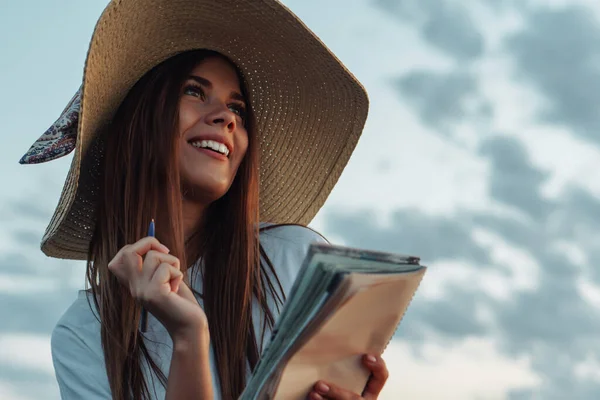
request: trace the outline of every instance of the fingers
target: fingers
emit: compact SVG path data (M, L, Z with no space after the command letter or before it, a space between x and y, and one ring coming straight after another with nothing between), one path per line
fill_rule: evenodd
M367 384L363 393L364 400L373 400L377 399L389 376L389 372L385 363L381 357L372 355L365 355L363 358L364 365L370 370L372 374Z
M136 242L130 246L134 251L140 255L145 255L148 251L153 250L159 251L168 254L170 251L167 247L162 244L154 237L145 237Z
M148 302L148 296L152 296L161 293L160 285L167 284L172 280L179 279L173 282L173 287L167 286L161 290L166 294L171 291L171 288L175 289L178 285L183 275L180 271L180 264L178 259L171 255L162 253L151 249L146 255L141 271L130 276L130 287L133 297L138 299L143 302ZM160 272L159 276L155 275Z
M143 256L151 250L154 250L163 253L168 254L170 250L159 242L156 238L150 237L146 237L130 245L127 245L120 249L112 260L108 263L108 268L120 278L127 278L133 271L142 269Z
M183 278L183 274L178 268L166 263L161 263L156 270L150 282L147 286L147 293L145 293L145 301L151 301L155 298L168 295L172 292L176 294Z
M160 243L156 238L150 237L146 237L130 245L124 246L115 256L108 265L109 270L119 279L119 281L130 289L132 296L137 297L138 293L145 282L149 282L159 265L164 262L169 264L179 269L179 260L175 257L169 254L169 249Z
M117 254L113 260L114 261L123 258L128 260L133 264L138 263L138 261L150 251L152 250L167 254L171 251L168 248L159 242L156 238L152 237L145 237L134 243L133 244L124 246ZM142 263L139 263L140 268Z
M351 392L345 389L339 387L335 385L322 381L318 381L313 388L313 391L309 394L308 398L311 400L323 400L327 399L334 400L358 400L363 398L359 394Z
M141 281L148 282L152 280L155 273L160 265L164 263L168 264L172 266L178 270L180 270L180 263L178 258L172 255L163 253L155 250L151 250L146 253L146 256L143 263L141 275Z
M151 281L145 282L138 282L132 292L132 296L144 306L152 306L158 303L172 292L176 293L179 288L184 274L177 268L167 263L161 263L156 269Z
M376 400L384 386L389 376L387 367L384 361L381 357L372 355L365 355L362 360L363 364L371 371L371 375L362 394L362 396L324 381L319 381L314 385L313 389L309 394L308 398L312 400L354 400L358 399L371 400Z

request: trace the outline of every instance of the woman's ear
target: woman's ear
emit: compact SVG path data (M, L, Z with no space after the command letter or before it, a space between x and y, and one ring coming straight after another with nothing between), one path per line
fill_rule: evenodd
M35 164L50 161L65 156L75 149L76 143L81 103L81 98L82 88L80 87L56 121L30 148L22 157L19 162L21 164Z

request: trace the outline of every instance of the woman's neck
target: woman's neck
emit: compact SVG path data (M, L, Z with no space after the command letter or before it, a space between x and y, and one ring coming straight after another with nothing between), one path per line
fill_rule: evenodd
M195 202L189 200L184 198L182 204L182 214L183 220L184 236L187 240L192 234L196 232L203 218L206 207L205 205Z

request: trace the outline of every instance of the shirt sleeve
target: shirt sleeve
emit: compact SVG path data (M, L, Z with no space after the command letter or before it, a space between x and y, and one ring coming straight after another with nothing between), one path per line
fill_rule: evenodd
M51 339L51 352L57 380L62 400L81 399L92 400L111 399L111 394L102 353L98 354L98 350L89 346L90 341L88 337L91 333L84 330L76 329L59 323L53 331Z
M310 245L314 243L329 243L320 233L307 227L296 225L283 225L273 225L265 228L261 236L261 243L264 247L265 251L275 267L277 271L277 278L280 282L286 296L291 288L299 272L305 258Z

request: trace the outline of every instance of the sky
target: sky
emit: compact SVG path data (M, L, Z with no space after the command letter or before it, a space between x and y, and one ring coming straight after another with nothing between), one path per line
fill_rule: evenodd
M596 399L600 390L600 283L600 229L600 4L591 0L473 0L466 2L443 0L285 0L286 4L323 40L367 88L371 103L366 127L354 154L327 202L311 224L335 243L420 256L429 269L397 332L384 353L391 375L380 399ZM59 399L50 356L50 332L85 282L82 263L46 258L39 250L39 242L61 191L71 157L39 166L20 166L18 160L31 144L56 118L81 83L83 64L93 27L107 1L101 0L20 1L0 4L0 134L3 138L0 152L0 274L0 399Z

